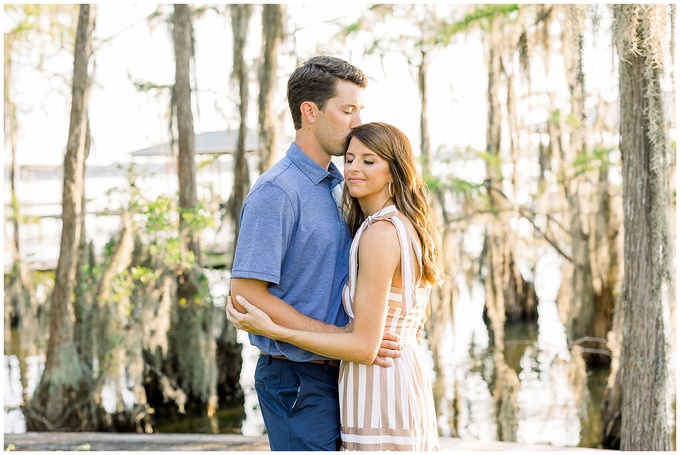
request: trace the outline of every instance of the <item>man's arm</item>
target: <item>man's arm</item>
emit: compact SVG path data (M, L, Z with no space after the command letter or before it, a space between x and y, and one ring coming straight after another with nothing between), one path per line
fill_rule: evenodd
M249 302L263 311L277 324L290 328L303 331L326 332L343 332L344 328L329 324L310 317L303 314L287 303L271 294L268 289L268 283L264 281L254 279L238 278L231 279L231 294L233 297L239 295L245 297ZM234 297L231 300L234 307L240 312L244 312L244 310L238 303Z

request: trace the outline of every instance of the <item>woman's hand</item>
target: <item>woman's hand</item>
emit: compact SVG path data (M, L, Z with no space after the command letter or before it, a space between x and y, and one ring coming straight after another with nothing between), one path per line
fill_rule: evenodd
M253 305L241 296L236 296L236 300L243 310L242 312L236 309L232 301L231 296L228 296L228 301L226 307L226 312L227 318L232 324L236 328L253 334L265 336L269 338L276 339L279 334L281 327L272 321L270 317L264 312Z

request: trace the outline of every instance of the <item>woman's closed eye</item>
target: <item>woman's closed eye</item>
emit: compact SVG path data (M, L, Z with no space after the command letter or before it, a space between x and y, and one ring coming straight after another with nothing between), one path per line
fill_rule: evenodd
M367 165L375 164L375 161L372 161L364 160L364 164L369 164ZM355 160L353 159L346 158L345 161L345 163L350 164Z
M364 160L364 164L369 165L371 165L375 163L374 161ZM345 163L350 164L354 161L354 159L346 158L345 161Z

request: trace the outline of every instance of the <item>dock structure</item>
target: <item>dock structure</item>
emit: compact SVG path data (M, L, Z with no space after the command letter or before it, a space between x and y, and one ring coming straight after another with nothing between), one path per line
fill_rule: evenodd
M3 449L13 451L31 451L35 452L52 451L244 451L249 452L270 451L267 436L246 436L235 434L196 434L160 433L148 434L126 433L92 433L40 432L28 432L17 434L4 434ZM546 444L526 444L514 442L484 441L446 437L440 437L442 451L462 452L475 451L600 451L601 449L574 447L558 447Z

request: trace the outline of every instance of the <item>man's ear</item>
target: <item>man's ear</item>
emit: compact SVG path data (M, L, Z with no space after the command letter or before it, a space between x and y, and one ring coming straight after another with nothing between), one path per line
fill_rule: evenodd
M312 124L316 121L318 110L318 108L314 102L309 101L305 101L301 104L300 109L302 118L308 123Z

